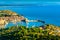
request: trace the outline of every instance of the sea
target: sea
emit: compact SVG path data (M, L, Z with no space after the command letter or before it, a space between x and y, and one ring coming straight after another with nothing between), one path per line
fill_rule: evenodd
M29 19L30 20L40 20L45 21L46 24L52 24L58 26L60 26L60 4L59 3L51 2L52 3L48 2L46 3L34 4L24 4L14 5L10 4L12 5L0 5L0 10L10 10L17 13L18 14L24 16L24 17ZM30 21L29 26L38 26L43 25L43 23L37 22L31 22ZM10 23L6 26L9 27L14 25L16 24ZM22 25L19 21L17 24L26 26L26 24L22 22Z

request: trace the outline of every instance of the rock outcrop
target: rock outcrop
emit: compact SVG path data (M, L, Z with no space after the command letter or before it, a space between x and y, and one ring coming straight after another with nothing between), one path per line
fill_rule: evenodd
M5 25L9 23L10 22L11 22L15 23L25 19L24 17L19 15L16 13L9 10L0 10L0 28L5 28Z

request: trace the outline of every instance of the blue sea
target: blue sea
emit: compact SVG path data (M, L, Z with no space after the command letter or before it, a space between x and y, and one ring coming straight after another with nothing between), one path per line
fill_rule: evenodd
M35 4L26 4L14 5L9 5L11 6L7 5L2 5L0 6L0 10L13 10L11 11L18 13L16 14L22 15L27 18L31 20L35 20L33 19L38 20L36 19L42 20L46 22L46 24L52 24L58 26L60 26L60 5L57 1L56 3L54 2L50 2L52 3L46 2L48 3L41 3L37 4L39 3ZM42 25L42 23L34 22L35 23L31 22L30 21L29 26L36 25L34 26L38 26ZM10 23L9 22L8 26L12 26L14 24ZM23 24L24 24L24 23L23 22Z

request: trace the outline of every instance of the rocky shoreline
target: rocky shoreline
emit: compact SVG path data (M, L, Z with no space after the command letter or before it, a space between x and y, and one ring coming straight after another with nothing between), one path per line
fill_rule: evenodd
M0 40L60 40L60 27L59 26L51 25L51 24L45 24L45 22L41 20L29 20L27 18L24 17L15 13L16 13L8 10L2 10L2 11L0 11ZM16 23L16 22L19 22L22 21L28 24L28 22L41 22L44 23L44 25L43 26L36 27L35 25L34 27L28 28L28 26L22 26L20 25L20 26L19 25L18 26L13 26L8 28L5 28L5 25L8 24L9 22ZM44 27L43 27L44 26Z
M10 22L14 23L18 22L22 20L24 20L26 19L22 16L20 16L16 13L9 10L1 10L0 13L0 28L5 28L5 25L9 23Z

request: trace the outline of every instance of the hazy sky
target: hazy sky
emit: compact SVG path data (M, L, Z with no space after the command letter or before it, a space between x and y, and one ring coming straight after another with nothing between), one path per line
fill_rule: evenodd
M60 5L60 0L0 0L0 4L5 4L3 5L8 4L33 4L44 5L49 5L47 4L52 5L56 5L56 4Z
M60 1L60 0L0 0L1 1Z

